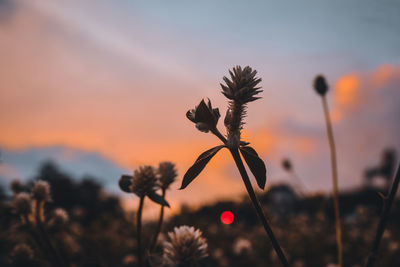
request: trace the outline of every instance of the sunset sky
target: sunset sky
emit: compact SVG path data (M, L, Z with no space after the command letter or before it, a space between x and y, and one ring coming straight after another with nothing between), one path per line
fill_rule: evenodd
M0 176L4 185L14 178L27 179L33 176L42 160L53 159L65 171L79 177L85 174L94 174L111 192L118 192L117 184L120 174L129 173L142 164L156 165L161 161L169 160L176 163L179 173L178 180L170 194L171 202L197 204L221 198L236 198L244 189L229 153L221 150L192 185L183 191L176 190L185 171L201 152L219 143L214 136L199 132L185 116L187 110L194 107L205 96L225 115L227 103L218 85L234 65L249 65L258 71L264 91L261 100L250 103L244 136L260 154L267 164L268 176L267 185L293 180L280 168L282 157L289 157L309 192L331 189L329 154L321 101L312 89L313 77L324 73L331 87L328 94L338 154L340 188L344 189L360 185L365 167L378 164L382 149L393 146L400 153L400 3L396 1L303 1L274 3L269 1L144 1L122 0L118 1L46 0L0 0L0 145L1 153ZM219 129L224 131L221 119Z

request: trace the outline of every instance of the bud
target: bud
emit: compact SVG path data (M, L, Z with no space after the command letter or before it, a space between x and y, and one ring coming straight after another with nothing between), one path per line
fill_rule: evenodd
M174 227L174 232L169 232L168 234L170 241L164 243L163 258L164 261L167 266L175 267L180 266L196 266L199 260L208 256L207 251L208 246L206 240L202 236L201 230L195 230L194 227L184 226Z
M319 75L315 78L314 83L314 88L317 93L321 96L324 96L328 90L328 86L325 80L324 76L320 75Z
M211 130L215 129L217 124L220 117L219 109L215 108L213 109L210 101L209 99L207 105L204 100L205 99L203 99L198 106L194 107L196 108L191 110L187 111L186 115L188 119L196 124L196 128L201 131L206 133Z
M175 169L175 164L174 164L170 162L161 162L159 165L158 172L160 176L159 179L160 187L164 189L167 189L171 183L172 184L174 182L177 175L177 173Z
M132 193L131 188L133 177L129 175L122 175L119 181L119 186L121 190L127 193Z
M32 197L37 200L39 201L50 202L51 200L51 192L49 183L45 181L41 181L42 180L35 182L35 183L32 189Z
M286 158L282 160L282 165L283 169L289 172L292 170L292 165L289 159Z
M31 203L31 198L29 194L25 193L20 193L16 195L13 201L13 207L16 213L20 215L26 215L30 214L32 210Z

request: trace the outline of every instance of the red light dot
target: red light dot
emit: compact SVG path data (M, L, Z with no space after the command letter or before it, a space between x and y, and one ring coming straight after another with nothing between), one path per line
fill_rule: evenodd
M232 212L230 211L225 211L221 214L220 218L222 223L227 224L231 224L233 222L234 218L234 216Z

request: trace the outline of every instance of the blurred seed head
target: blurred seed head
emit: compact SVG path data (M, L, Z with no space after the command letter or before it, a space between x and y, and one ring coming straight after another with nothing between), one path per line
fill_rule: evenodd
M52 217L49 222L49 225L54 228L60 228L66 225L66 224L69 220L69 216L67 212L64 209L60 208L56 208L53 212Z
M136 256L132 254L130 254L126 255L123 259L122 264L123 262L123 266L135 266L137 265L137 261Z
M196 124L196 128L201 131L206 133L211 130L215 129L217 124L220 117L219 109L217 108L213 108L209 99L207 103L203 99L195 108L188 111L187 111L186 115L188 119Z
M242 238L237 238L234 243L233 248L234 253L238 255L242 254L243 253L247 253L252 251L252 247L251 243L248 239Z
M16 195L13 201L13 207L16 213L20 215L28 215L31 213L32 209L31 202L31 198L29 194L25 193L20 193Z
M163 257L164 263L168 266L174 267L181 266L195 266L199 260L208 256L207 249L208 246L206 240L202 236L201 230L195 230L194 227L184 226L175 227L173 232L168 232L169 239L170 241L164 243Z
M142 166L138 169L134 171L134 173L131 186L131 191L140 197L143 197L148 194L154 192L157 188L157 180L156 173L155 169L151 166L145 165L147 166Z
M222 88L222 92L228 99L233 100L242 104L245 104L249 102L254 101L260 98L255 96L261 92L262 92L261 87L256 86L261 82L261 78L256 77L257 71L248 66L243 68L243 70L241 66L236 66L231 70L229 72L231 80L224 76L223 79L226 85L220 84Z
M10 187L12 191L15 194L13 195L17 195L17 194L22 192L24 188L24 185L18 180L13 180L10 185Z
M17 244L13 249L10 255L13 263L17 263L15 262L22 263L26 263L34 259L34 252L30 246L24 243L20 243L22 244Z
M51 200L51 191L49 183L45 181L41 181L42 180L35 182L35 183L32 189L32 198L37 200L38 201L50 202Z
M166 189L174 182L176 177L177 177L177 172L175 168L175 164L174 164L171 162L161 162L158 167L159 179L160 186L162 189Z
M292 165L291 161L287 158L286 158L282 160L282 168L287 171L289 172L292 171Z
M320 75L318 75L314 80L314 88L318 95L319 94L320 96L324 96L328 90L328 86L325 80L324 76Z

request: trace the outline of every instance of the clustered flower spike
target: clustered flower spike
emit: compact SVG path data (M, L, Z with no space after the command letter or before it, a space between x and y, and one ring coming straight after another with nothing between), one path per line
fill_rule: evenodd
M42 180L35 182L35 183L32 189L32 198L38 201L50 202L51 200L51 191L49 183L45 181L41 181Z
M189 110L186 114L187 118L196 124L196 128L201 131L206 133L215 129L217 124L220 117L219 108L214 108L213 110L210 100L208 100L207 105L204 100L204 99L193 109Z
M261 92L262 92L261 87L256 87L261 80L261 78L256 78L257 71L252 69L251 67L247 66L242 69L241 66L235 66L232 71L229 71L231 79L224 76L223 79L226 85L221 84L222 89L222 93L229 99L244 104L261 98L254 96Z
M145 165L147 166L142 166L138 169L134 171L134 173L131 186L130 185L130 190L134 193L140 197L151 194L152 193L157 189L157 182L155 169L151 166Z
M177 177L177 173L175 168L175 164L174 164L170 162L161 162L159 165L158 169L159 177L159 183L161 188L163 189L167 189L171 183L172 184L174 182L176 177Z
M320 96L324 96L327 92L328 90L328 86L324 77L325 76L319 75L315 78L314 83L314 88L316 91Z
M261 92L262 92L261 87L256 86L261 82L261 78L256 77L257 71L247 66L243 70L240 66L236 66L230 72L231 80L226 77L222 77L226 85L221 84L223 94L229 99L230 99L229 104L224 121L227 130L228 138L228 147L235 148L239 146L241 137L240 137L244 122L243 119L246 115L246 104L262 97L255 96Z
M208 256L207 251L208 246L206 240L202 236L202 234L200 230L184 225L185 226L175 227L173 232L169 232L168 234L170 241L164 243L163 259L167 266L173 267L184 266L194 266L200 260Z

